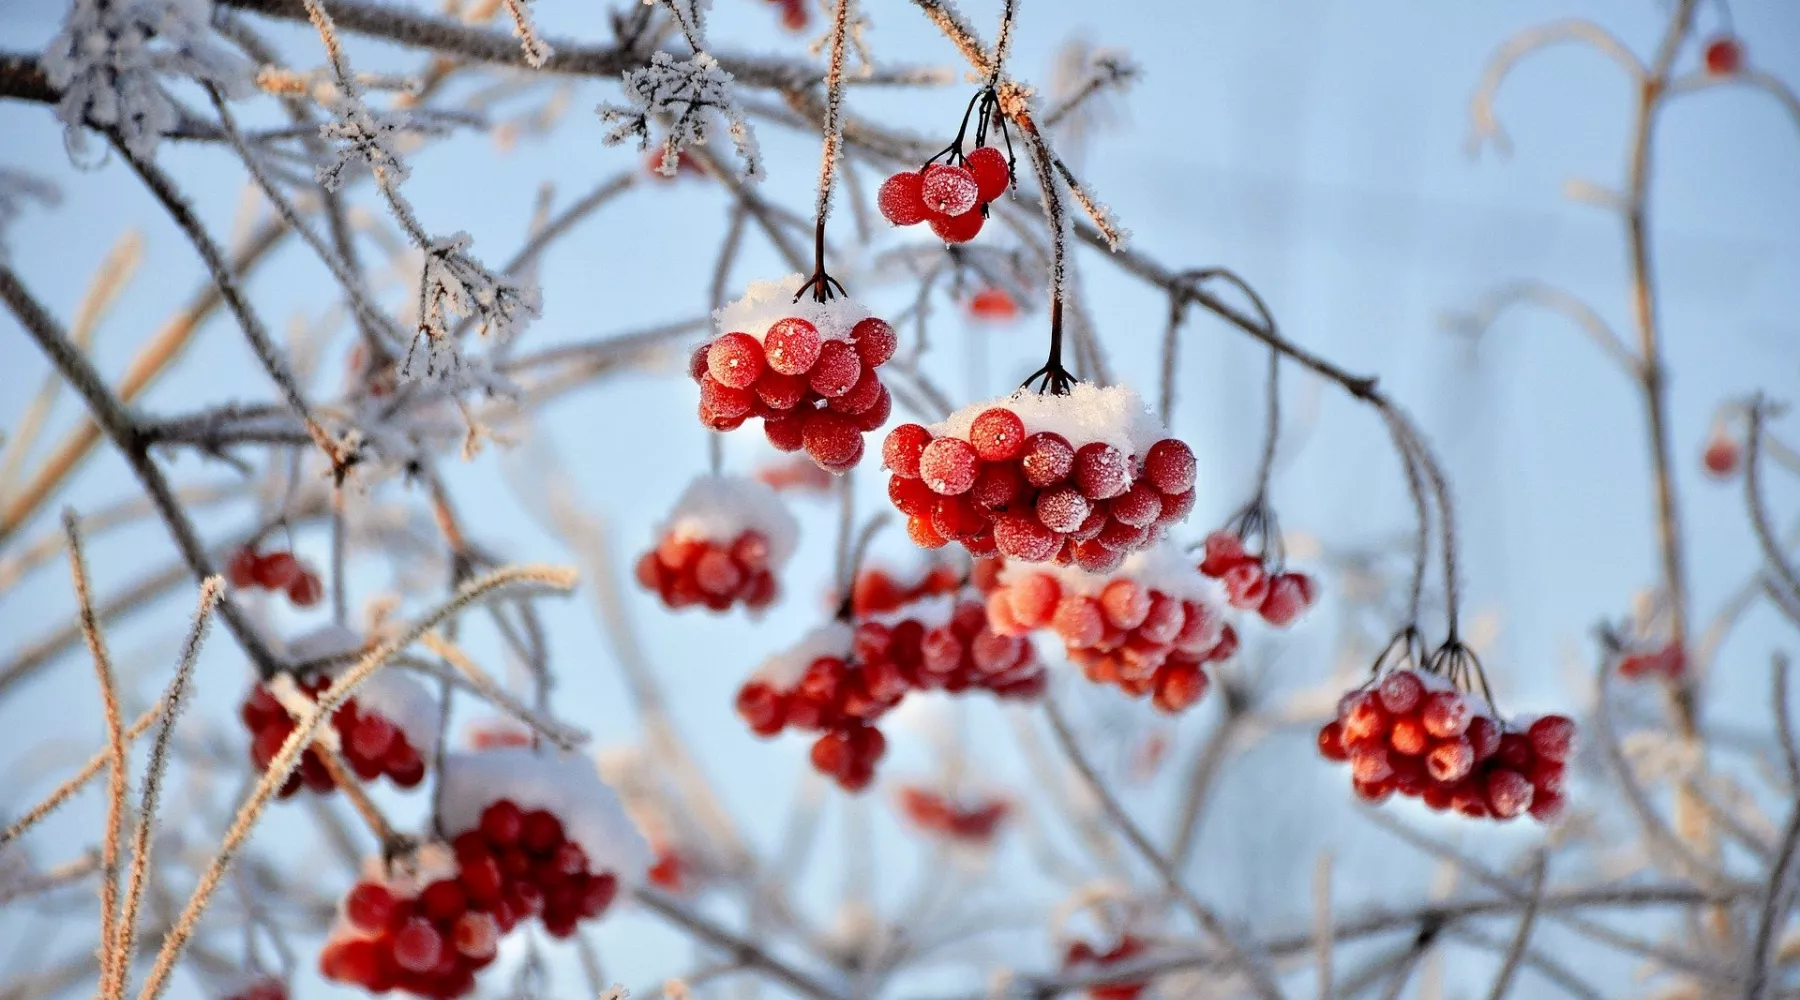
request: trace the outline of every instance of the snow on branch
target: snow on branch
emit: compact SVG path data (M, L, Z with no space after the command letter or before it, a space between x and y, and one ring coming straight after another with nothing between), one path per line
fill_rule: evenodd
M641 150L649 147L652 120L668 122L660 172L673 177L682 149L706 145L722 122L745 166L744 176L751 179L763 176L760 152L745 115L730 93L734 78L709 55L703 52L681 61L666 52L656 52L647 66L626 72L623 83L627 104L601 104L597 109L603 123L613 126L604 139L611 146L635 138Z
M197 80L234 96L248 91L250 83L249 63L213 40L208 24L211 5L204 0L74 0L62 28L41 55L47 82L62 92L56 114L65 126L65 143L72 157L83 153L87 146L84 128L115 130L132 155L151 160L163 134L180 122L180 110L161 85L164 76Z
M473 241L467 232L458 232L448 237L433 238L426 246L419 305L420 332L426 341L426 354L410 356L404 372L408 377L432 381L456 380L463 365L457 353L451 323L456 317L475 317L480 333L505 343L542 312L539 288L516 277L494 273L467 252Z

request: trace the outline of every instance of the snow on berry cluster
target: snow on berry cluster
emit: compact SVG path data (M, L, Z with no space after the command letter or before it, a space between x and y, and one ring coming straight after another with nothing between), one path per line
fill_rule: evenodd
M1237 649L1239 638L1214 604L1216 587L1197 574L1173 545L1165 544L1130 556L1113 572L1093 575L1077 568L1009 564L999 574L997 586L989 593L986 608L990 627L998 634L1022 636L1041 628L1053 630L1090 682L1114 686L1131 697L1150 695L1156 708L1176 714L1201 700L1210 684L1204 665L1228 659Z
M1000 796L954 797L938 789L922 784L905 784L896 789L895 800L901 814L914 826L927 835L960 845L983 847L992 844L1014 811L1010 800Z
M338 751L353 774L362 781L372 781L384 775L400 788L414 788L424 779L426 759L434 752L438 735L438 713L430 694L419 683L397 670L374 673L334 714L319 738ZM249 754L257 769L265 771L296 726L293 715L315 702L333 679L322 672L302 680L281 674L274 681L254 686L241 704L240 716L251 735ZM333 791L337 785L315 747L306 748L299 767L277 793L287 799L304 787L320 795Z
M898 339L892 327L854 299L839 297L820 303L809 297L795 299L805 280L797 273L779 281L753 283L742 298L714 314L720 335L694 354L689 374L700 384L699 416L703 424L716 431L732 431L752 417L761 418L769 442L784 452L804 450L820 467L838 474L855 465L864 452L863 434L880 428L891 414L892 399L875 370L894 355Z
M1526 813L1546 824L1561 814L1564 806L1564 775L1576 728L1571 719L1558 715L1509 722L1497 719L1484 702L1457 690L1437 674L1407 669L1391 671L1371 685L1348 693L1340 702L1336 719L1322 727L1317 740L1321 755L1330 760L1350 762L1355 791L1368 802L1381 802L1392 794L1418 798L1434 810L1451 809L1464 816L1508 821Z
M933 427L905 423L891 430L883 445L884 466L890 471L889 498L908 519L908 534L921 548L936 548L955 540L976 556L1002 555L1019 562L1055 562L1101 573L1117 568L1129 552L1151 546L1169 526L1185 518L1194 504L1195 457L1184 442L1163 436L1162 429L1132 389L1077 383L1067 395L1039 394L1022 389L1001 400L968 406Z
M236 589L261 589L273 592L284 592L293 604L300 607L310 607L323 597L323 585L318 573L308 564L300 560L290 551L282 550L260 553L250 547L244 547L234 555L227 566L227 580Z
M950 163L931 164L918 171L908 170L891 175L878 190L878 208L886 219L895 226L911 226L925 221L945 243L956 244L971 241L979 234L985 220L987 205L1002 195L1011 184L1011 170L1005 155L992 146L981 146L967 153L961 166Z
M1288 626L1313 604L1316 598L1316 583L1305 574L1270 570L1266 557L1252 556L1246 550L1242 538L1230 531L1215 531L1206 538L1200 570L1205 576L1217 579L1223 584L1228 602L1235 608L1256 612L1269 624L1279 628Z
M772 488L755 480L725 475L703 475L690 482L659 531L657 546L639 557L635 573L640 586L659 595L665 606L675 610L700 605L719 613L739 603L755 612L768 606L780 595L776 576L791 556L797 544L799 526Z
M472 994L475 973L493 961L501 937L535 917L551 937L571 937L580 922L601 917L624 885L635 884L649 867L648 848L611 789L602 782L593 762L575 755L541 755L524 748L507 748L447 757L441 780L441 821L451 844L428 843L384 874L378 870L351 890L319 960L324 977L379 993L394 989L439 1000Z
M1071 942L1064 951L1063 968L1067 971L1081 971L1092 972L1142 956L1148 949L1147 943L1137 936L1128 933L1120 936L1112 946L1104 951L1084 940L1078 939ZM1089 987L1086 993L1091 1000L1138 1000L1150 984L1146 981L1129 981Z
M1048 682L1043 666L1026 638L1000 635L990 629L980 600L941 594L851 623L836 621L815 630L794 647L765 661L741 687L735 704L740 715L757 735L769 738L787 729L818 734L810 755L815 768L849 791L859 791L872 783L875 765L884 753L887 741L875 723L912 691L941 690L953 693L981 689L1002 698L1025 699L1040 696Z

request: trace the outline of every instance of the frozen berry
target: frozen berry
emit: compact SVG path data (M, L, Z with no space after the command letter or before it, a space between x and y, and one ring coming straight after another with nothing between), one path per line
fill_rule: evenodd
M1043 488L1054 485L1067 478L1074 465L1075 451L1065 438L1052 432L1040 432L1027 437L1019 461L1027 482L1034 487Z
M1066 486L1044 491L1038 495L1035 506L1036 517L1046 527L1056 532L1067 534L1078 529L1090 514L1089 502L1075 489Z
M1397 715L1413 712L1419 705L1426 693L1425 686L1416 674L1409 670L1401 670L1388 673L1378 685L1377 691L1384 708Z
M971 151L965 158L965 166L976 182L978 200L982 203L992 202L1005 192L1010 183L1010 172L1006 158L996 147L984 146Z
M968 491L973 485L977 470L977 456L973 447L967 442L957 438L945 437L933 441L922 450L919 462L920 476L933 491L946 495L955 495Z
M731 332L719 337L711 346L707 355L708 373L720 383L736 389L747 389L755 384L765 365L763 345L747 333Z
M900 424L890 430L884 440L882 450L884 467L898 476L908 479L916 479L920 477L919 467L921 454L932 441L932 434L927 428L915 423Z
M1186 492L1194 486L1196 472L1196 460L1192 451L1184 442L1168 437L1157 442L1145 453L1143 474L1157 490L1165 494L1177 494Z
M986 220L979 209L972 209L958 215L948 216L932 216L929 225L935 235L948 244L957 244L969 242L978 236Z
M947 164L935 164L925 170L921 185L921 194L925 207L936 216L959 216L977 207L979 195L977 179L967 169Z
M847 341L832 340L823 343L809 375L809 384L813 390L828 399L846 394L856 385L862 375L862 363L853 346Z
M1091 442L1077 450L1074 457L1073 474L1076 484L1083 494L1091 499L1102 500L1119 496L1130 488L1132 472L1128 457L1118 449L1103 442Z
M309 607L316 604L323 598L323 586L320 577L310 570L302 573L287 586L286 591L289 601L298 607Z
M416 917L405 922L393 936L391 945L393 961L406 971L417 973L431 972L438 964L442 953L443 938L428 920Z
M802 319L791 317L779 320L773 324L765 336L763 344L768 367L783 374L800 375L808 373L821 354L822 340L814 324Z
M256 565L256 577L259 584L267 590L285 590L305 571L303 565L290 551L271 552L261 558Z
M878 207L883 216L892 224L898 226L910 226L925 220L928 214L922 191L924 178L919 172L909 170L891 175L881 186L878 192Z
M861 455L864 447L860 431L848 417L828 410L819 410L806 415L803 427L803 444L808 454L822 467L835 472L845 471L857 462Z
M1468 727L1473 716L1468 702L1460 693L1452 691L1431 691L1425 697L1421 713L1422 720L1426 728L1435 738L1448 739L1462 736Z
M1519 772L1506 768L1496 768L1488 774L1485 788L1487 805L1496 819L1506 820L1514 818L1528 810L1533 801L1534 789L1530 782Z
M979 457L985 462L1005 462L1017 458L1024 446L1025 436L1024 424L1017 414L1003 407L994 407L984 411L975 418L970 427L969 440Z
M259 576L260 556L249 547L239 548L227 565L227 578L231 586L242 589L260 585Z
M363 930L373 931L385 928L394 909L394 898L386 888L376 883L362 882L353 887L344 902L345 917L354 926Z
M1199 567L1202 574L1211 577L1221 577L1229 570L1243 562L1250 561L1239 536L1229 531L1214 531L1204 541L1203 559Z
M1055 554L1059 545L1056 535L1036 518L1018 514L1004 513L994 520L994 538L1001 555L1024 562L1040 562L1050 560Z
M1533 749L1538 756L1553 761L1566 760L1572 748L1576 724L1565 716L1549 715L1538 719L1531 724L1527 734Z
M871 368L880 366L892 358L897 348L898 338L892 326L880 318L870 316L859 321L852 327L850 337L863 364Z

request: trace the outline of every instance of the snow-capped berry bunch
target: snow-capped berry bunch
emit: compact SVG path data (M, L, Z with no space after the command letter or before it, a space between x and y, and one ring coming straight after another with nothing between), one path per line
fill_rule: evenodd
M975 556L1003 555L1012 561L1073 563L1090 572L1111 572L1130 552L1153 545L1167 527L1185 518L1194 504L1195 457L1185 443L1167 436L1131 388L1075 383L1067 394L1041 394L1022 389L1002 399L965 407L937 425L902 424L890 431L883 445L884 466L890 471L889 497L908 518L908 534L920 547L935 548L955 540Z
M445 845L435 843L426 845L404 862L406 869L384 875L378 870L352 887L342 902L339 918L320 953L320 972L329 981L354 985L377 994L397 990L417 996L445 1000L474 993L476 972L494 962L503 930L494 913L470 905L470 893Z
M878 190L878 208L886 219L895 226L911 226L924 222L945 243L956 244L974 240L984 224L988 204L1000 197L1012 184L1012 172L1007 156L993 146L981 146L960 157L952 153L951 162L929 164L919 170L908 170L891 175Z
M1418 798L1434 810L1451 809L1467 817L1510 820L1526 813L1543 822L1553 821L1564 808L1564 772L1577 727L1567 716L1549 715L1532 720L1499 721L1483 701L1459 691L1441 676L1431 672L1401 668L1342 698L1336 719L1322 727L1318 737L1319 753L1329 760L1350 762L1355 791L1366 800L1378 803L1392 794Z
M696 477L683 492L659 532L657 547L639 556L635 576L642 587L659 595L665 606L675 610L700 605L720 613L739 603L754 611L767 607L780 594L776 575L794 552L799 526L771 487L751 479L713 474Z
M762 419L767 440L784 452L803 450L825 470L841 474L856 464L864 452L863 434L881 428L891 413L892 399L876 372L895 352L898 338L892 327L854 299L842 296L821 302L810 297L796 298L806 280L796 274L780 281L753 283L742 298L714 314L720 335L694 354L689 372L700 385L699 415L703 424L716 431L731 431L753 417Z
M452 844L456 865L456 893L443 889L447 901L460 901L465 909L490 914L502 933L535 916L551 937L568 938L581 921L596 919L606 911L621 888L641 882L651 862L649 847L612 789L602 781L593 761L576 754L541 754L525 748L506 748L451 756L446 760L442 796L442 825Z
M316 570L285 549L261 553L250 547L244 547L234 554L227 566L227 579L234 588L267 590L273 592L284 592L293 604L300 607L311 607L323 597L323 584Z
M386 776L399 788L418 786L425 774L425 761L436 747L438 712L428 691L405 674L392 670L375 673L335 712L320 738L333 745L349 768L363 782ZM254 685L241 704L240 716L251 735L249 754L258 770L265 770L297 725L289 709L304 710L331 684L332 678L322 673L301 680L282 674L269 683ZM278 792L280 798L289 798L304 787L318 794L330 793L337 786L315 746L304 750L300 765Z
M1317 595L1315 582L1304 573L1286 572L1274 567L1267 553L1253 555L1246 551L1243 537L1233 530L1219 530L1209 535L1204 542L1204 555L1199 567L1201 574L1220 580L1224 587L1227 600L1233 607L1257 613L1267 623L1278 628L1290 625L1314 603Z
M1165 544L1127 557L1118 569L1106 574L1091 574L1072 567L1009 565L999 574L999 585L988 594L986 609L990 626L997 634L1021 636L1044 627L1054 632L1091 682L1114 686L1135 699L1149 694L1156 708L1176 714L1201 700L1210 682L1203 666L1232 657L1238 645L1237 635L1213 604L1215 587L1194 571L1173 547Z
M859 620L895 611L908 604L930 597L954 593L962 587L961 574L951 566L939 563L931 566L915 581L905 584L893 574L879 567L867 567L858 572L852 587L851 612L853 618Z
M1149 946L1141 939L1128 933L1120 936L1112 946L1104 952L1084 939L1073 940L1066 948L1063 961L1065 971L1093 971L1128 961L1144 954ZM1133 981L1088 987L1087 994L1090 1000L1137 1000L1148 987L1148 981Z
M905 784L897 790L895 797L899 811L914 826L926 834L952 842L976 846L986 846L994 841L1014 810L1010 801L1000 796L980 796L966 800L953 797L933 787L919 784Z
M901 700L910 686L896 664L881 658L865 664L854 655L855 630L846 622L834 621L811 632L795 646L766 660L741 687L736 698L736 711L759 737L772 737L787 729L818 734L810 753L813 766L848 791L858 791L872 783L876 763L886 751L886 739L874 723Z
M244 982L230 993L224 1000L288 1000L289 994L286 982L270 976L257 976Z

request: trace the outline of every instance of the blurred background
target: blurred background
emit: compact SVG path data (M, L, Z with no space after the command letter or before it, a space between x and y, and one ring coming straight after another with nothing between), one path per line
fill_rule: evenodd
M1083 178L1133 233L1131 246L1173 267L1229 266L1258 289L1290 338L1382 384L1424 427L1452 479L1468 600L1498 697L1514 713L1586 708L1597 663L1594 624L1622 618L1658 573L1643 412L1633 384L1562 316L1528 307L1509 311L1478 339L1450 322L1511 281L1540 278L1582 298L1621 334L1632 330L1623 227L1615 213L1564 196L1571 182L1623 186L1632 92L1618 66L1583 46L1554 46L1518 66L1496 103L1514 153L1469 155L1469 98L1494 50L1521 29L1566 16L1592 17L1647 59L1673 8L1663 0L1525 0L1488 4L1388 0L1090 3L1036 0L1022 6L1011 71L1046 87L1068 45L1119 48L1144 70L1130 92L1111 99L1074 157ZM822 619L837 514L828 498L794 498L804 535L783 603L762 619L669 613L629 581L630 563L707 454L681 350L655 370L627 372L538 411L532 443L441 466L477 542L513 561L570 562L517 484L541 483L548 463L605 529L639 639L671 698L675 720L753 840L771 849L810 792L803 740L755 741L731 709L744 673ZM1698 460L1720 406L1759 390L1791 400L1800 378L1800 114L1749 88L1718 87L1675 100L1657 132L1651 213L1694 618L1704 624L1759 565L1738 486L1708 480ZM1333 852L1338 905L1401 905L1444 887L1435 867L1356 815L1343 773L1320 762L1305 725L1246 742L1212 799L1188 882L1230 919L1305 931L1316 853ZM1270 703L1335 685L1346 635L1390 631L1396 621L1350 621L1337 597L1347 559L1397 551L1412 521L1403 481L1381 423L1340 392L1291 367L1283 380L1284 434L1273 495L1298 565L1324 578L1324 603L1288 633L1248 630L1240 664ZM145 262L96 336L96 363L112 375L205 278L194 252L120 161L74 169L49 107L0 102L0 165L54 178L62 204L28 208L6 234L14 268L65 320L121 230L142 232ZM545 311L525 336L535 349L701 316L731 200L711 181L642 184L552 250L539 267ZM603 144L593 105L618 98L614 82L577 79L555 129L462 130L413 154L407 193L432 232L467 229L484 261L503 261L524 238L542 184L564 205L617 171L640 171L641 153ZM1260 447L1264 355L1250 340L1196 312L1184 331L1173 430L1200 454L1199 502L1184 537L1195 541L1247 500ZM1066 830L1013 833L967 877L961 919L989 929L891 985L908 997L979 993L994 968L1046 969L1056 961L1044 914L1069 888L1044 874L1031 843L1067 844ZM899 825L881 785L858 800L825 790L813 848L794 890L821 927L843 920L846 893L891 916L940 862ZM103 741L102 723L86 658L73 652L0 697L0 812L33 803ZM1217 695L1175 721L1107 692L1069 685L1082 735L1147 827L1168 827L1188 762L1219 718ZM556 712L616 746L639 737L611 641L585 592L542 605L558 673ZM1046 324L1040 297L1016 323L978 324L941 296L926 368L959 404L1004 393L1040 362ZM883 780L928 774L946 732L962 740L982 781L1007 790L1033 784L1006 713L984 700L897 719ZM1118 377L1154 397L1167 304L1084 248L1080 290ZM158 415L273 397L230 320L216 316L139 405ZM300 331L338 324L311 377L316 392L337 389L349 340L326 269L295 243L257 270L249 285L262 316ZM1794 634L1759 609L1723 648L1703 688L1706 724L1718 732L1767 729L1768 655ZM1755 68L1800 83L1800 7L1786 0L1702 2L1697 37L1735 31ZM637 990L701 964L688 940L652 918L621 908L594 935L608 976ZM242 165L220 146L166 142L159 154L218 235L267 210L245 192ZM192 601L183 590L107 630L138 705L162 689ZM73 599L63 565L52 563L0 597L0 659L72 620ZM91 946L92 922L0 907L0 980ZM823 22L792 35L761 0L715 0L709 34L718 50L803 57ZM953 128L971 89L853 89L851 113L934 136ZM864 0L877 59L963 68L957 54L909 3ZM766 196L808 214L816 175L817 139L762 126ZM196 714L229 740L250 671L221 631L199 665ZM154 523L107 535L89 550L99 592L112 593L171 554ZM54 531L61 502L84 510L136 493L124 463L102 449L21 536ZM1534 823L1489 830L1391 803L1385 808L1498 863L1546 837ZM0 319L0 427L22 412L47 365L11 317ZM1537 942L1575 964L1609 997L1641 995L1633 960L1546 926ZM90 791L27 840L33 859L52 863L90 839L105 802ZM37 51L59 29L61 3L0 0L0 50ZM255 834L255 846L304 866L325 856L301 811L284 805ZM538 0L534 12L549 38L607 39L607 5ZM236 791L228 786L168 803L170 836L193 831ZM295 67L320 63L317 36L294 22L259 21ZM395 568L384 560L352 560L352 608L390 586ZM726 439L726 468L746 473L775 454L752 429ZM418 59L358 37L349 52L360 69L415 70ZM168 464L182 482L227 481L239 473L187 451ZM732 286L787 271L765 243L750 241ZM871 279L851 287L890 314L911 299L904 282ZM568 952L548 948L554 996L583 990ZM278 633L297 634L325 620L324 611L269 608ZM1130 760L1151 737L1170 741L1166 766L1131 777ZM1486 980L1449 949L1449 995L1472 995ZM901 531L879 537L874 557L901 567L917 561ZM202 527L223 532L251 523L249 505L207 512ZM869 254L930 236L879 225ZM882 509L883 477L856 480L859 509ZM502 662L499 643L475 629L466 641L483 662ZM963 11L988 34L999 4L967 0ZM1792 511L1800 489L1772 475L1772 507ZM189 975L175 984L180 997L220 995L215 985ZM326 535L303 531L295 550L322 563ZM296 990L326 993L303 952ZM536 99L490 109L493 121L535 109ZM66 393L51 428L66 427L79 403ZM416 801L386 796L396 817L416 816ZM91 914L91 896L72 892L68 913ZM266 98L248 120L279 121Z

